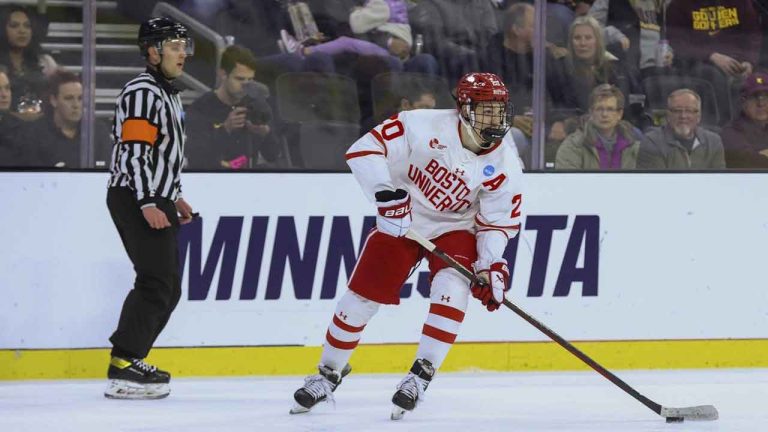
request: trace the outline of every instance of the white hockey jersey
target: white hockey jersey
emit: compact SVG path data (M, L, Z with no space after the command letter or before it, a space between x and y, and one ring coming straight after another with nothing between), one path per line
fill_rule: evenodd
M459 133L460 120L456 109L443 110L418 110L402 112L386 120L354 143L346 153L347 162L368 199L373 202L376 191L402 189L408 190L412 200L412 229L427 238L433 239L449 231L466 230L477 234L479 261L492 262L500 259L508 240L516 235L520 230L522 195L522 169L516 147L510 134L506 135L500 144L480 154L475 154L462 146Z

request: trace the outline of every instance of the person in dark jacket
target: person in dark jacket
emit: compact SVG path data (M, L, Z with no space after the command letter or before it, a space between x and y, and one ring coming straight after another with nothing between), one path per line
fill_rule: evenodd
M725 159L727 168L768 168L768 73L756 73L749 76L742 85L741 94L742 110L740 116L724 127L721 134L725 148Z
M675 66L681 73L705 80L711 83L715 91L721 118L727 119L731 118L729 91L730 80L745 78L755 70L759 59L762 36L760 32L758 17L751 0L707 0L703 1L675 0L667 7L667 26L668 38L675 53Z
M46 30L39 17L33 10L19 5L7 5L0 8L0 62L8 68L8 73L13 89L12 110L40 113L43 95L45 91L46 78L54 72L57 66L55 60L49 55L44 53L40 46L40 41Z
M76 74L59 69L50 77L48 84L48 104L43 116L36 120L25 124L21 132L22 138L28 148L28 158L25 165L39 167L72 168L84 168L81 159L81 123L83 116L83 105L82 100L83 90L80 78ZM96 159L103 162L109 160L109 133L105 125L100 122L94 122L94 141L96 152Z
M616 86L625 94L629 94L629 82L624 71L615 57L606 51L601 28L597 20L590 16L584 16L574 19L569 32L568 47L568 54L561 60L563 73L565 74L564 98L563 107L568 108L578 108L586 112L589 108L589 99L592 89L601 84L611 84Z
M256 60L251 51L245 47L234 45L227 48L223 53L219 73L220 84L218 88L198 98L187 110L188 127L189 131L187 153L189 169L243 169L254 168L262 162L275 162L281 154L281 146L271 127L272 112L264 96L257 92L248 90L255 84L253 80L256 68Z

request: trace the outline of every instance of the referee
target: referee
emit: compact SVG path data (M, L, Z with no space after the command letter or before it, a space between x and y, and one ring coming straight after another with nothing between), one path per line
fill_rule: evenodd
M147 65L146 71L127 83L117 98L112 134L115 142L112 153L107 203L111 216L136 273L134 286L125 299L117 328L110 339L113 346L108 371L108 386L104 396L119 399L154 399L166 397L169 393L170 374L144 362L154 342L167 323L181 295L178 259L177 236L179 225L191 222L193 215L192 208L182 197L180 178L184 156L185 135L183 110L178 91L171 82L182 74L185 60L195 50L184 26L167 18L153 18L140 25L138 44Z

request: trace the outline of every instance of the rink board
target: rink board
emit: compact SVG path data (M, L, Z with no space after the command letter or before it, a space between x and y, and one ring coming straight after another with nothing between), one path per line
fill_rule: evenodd
M714 367L766 366L768 330L768 293L763 270L768 243L768 176L759 174L546 174L527 174L523 228L519 241L506 250L513 272L511 300L569 340L585 341L596 356L619 367ZM364 236L373 221L373 206L364 199L351 174L198 174L184 174L184 195L204 218L182 232L183 299L156 345L165 365L192 375L267 373L301 373L314 364L337 298L342 294ZM102 373L108 340L134 276L105 207L106 173L16 173L0 172L0 194L5 212L0 213L0 299L0 378L97 376ZM562 350L510 311L486 313L473 300L446 369L574 369L570 359L547 361ZM426 267L423 263L404 287L400 307L385 306L366 329L356 363L372 372L394 371L410 361L428 308ZM80 362L91 366L71 369L61 365ZM231 358L232 368L214 364Z

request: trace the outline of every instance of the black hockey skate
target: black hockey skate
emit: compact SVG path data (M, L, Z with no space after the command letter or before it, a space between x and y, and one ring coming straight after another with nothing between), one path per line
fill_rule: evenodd
M394 405L391 415L391 420L400 420L404 415L406 411L412 411L423 398L425 392L435 372L434 368L428 360L422 359L417 359L414 363L409 373L397 386L397 390L393 396L392 401Z
M108 370L108 387L104 394L106 398L117 399L159 399L168 396L170 392L169 384L170 380L170 374L144 362L140 359L126 359L118 357L112 357Z
M341 372L333 370L323 365L318 366L319 373L305 378L305 384L294 393L295 404L290 411L290 414L299 414L308 412L318 403L324 401L333 401L333 393L337 387L341 384L342 379L348 375L351 371L351 367L348 363Z

